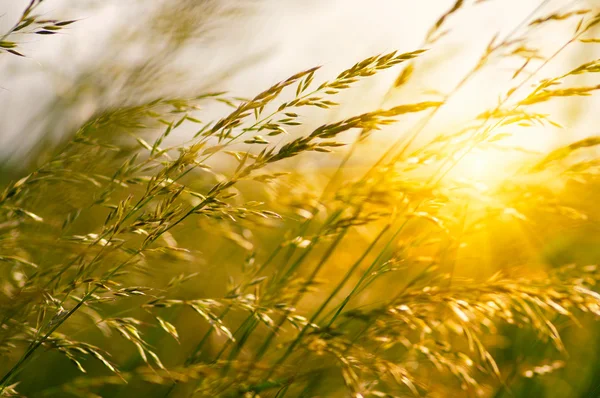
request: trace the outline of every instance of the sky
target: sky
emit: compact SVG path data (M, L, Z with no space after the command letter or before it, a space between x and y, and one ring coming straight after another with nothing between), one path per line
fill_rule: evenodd
M439 16L452 6L454 0L372 0L368 2L357 0L232 0L219 4L226 9L234 4L243 10L217 23L206 39L193 44L176 62L189 73L182 85L188 88L203 87L222 71L234 65L240 68L219 79L214 88L247 97L301 70L317 65L323 66L316 78L330 78L359 60L375 54L396 50L403 52L421 48L426 33ZM112 40L119 40L119 30L143 21L143 16L163 1L83 0L47 0L42 10L46 16L81 19L63 33L49 37L28 37L23 46L29 56L25 59L3 56L0 61L0 157L21 153L37 139L35 118L44 112L45 107L68 87L72 76L107 56L126 59L131 54L111 53ZM385 104L380 101L397 76L398 70L383 73L343 97L343 105L335 116L345 116L379 107L414 102L413 96L433 89L450 91L465 71L469 69L495 34L506 35L540 4L540 0L489 0L480 4L471 4L447 22L452 32L433 47L420 65L427 72L418 78L408 94L392 95ZM497 66L491 74L481 73L453 98L430 125L424 134L433 134L451 126L456 127L485 107L493 104L507 87L507 79L518 64ZM594 132L589 124L581 123L560 136L543 131L520 140L527 146L542 150L550 148L565 138L581 138ZM26 0L0 0L0 29L5 30L23 9ZM556 73L575 60L593 55L573 50L546 67L543 73ZM540 15L559 9L585 6L585 1L555 0L545 2ZM551 52L564 37L565 30L541 33L540 44ZM86 119L94 110L93 104L83 103L72 118ZM550 112L569 112L558 105L551 105ZM381 143L389 142L389 137L383 136Z

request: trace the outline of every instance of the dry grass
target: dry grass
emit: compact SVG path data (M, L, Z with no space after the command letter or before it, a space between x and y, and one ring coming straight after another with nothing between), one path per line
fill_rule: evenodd
M323 396L383 397L418 396L501 396L510 391L529 395L527 380L536 380L539 389L570 377L569 347L574 344L569 327L583 324L594 342L594 327L588 319L600 315L600 295L596 292L600 273L596 266L573 259L551 267L543 263L544 242L566 234L597 235L598 137L589 137L545 154L526 156L517 175L485 189L479 181L452 178L451 171L473 150L519 151L503 144L507 131L537 126L560 128L551 116L536 111L536 104L592 94L599 86L572 87L568 77L599 72L597 59L556 77L542 78L545 65L570 45L594 46L593 29L600 21L598 10L561 9L549 15L532 14L504 38L496 38L453 90L436 100L420 96L412 102L372 111L307 129L301 113L312 107L331 113L338 94L384 69L400 68L392 92L405 89L426 50L378 55L361 61L323 83L317 67L302 71L245 100L214 92L185 98L162 98L103 109L79 127L67 143L31 172L5 186L0 196L0 346L3 396L240 396L244 397ZM523 66L514 72L513 86L499 96L499 102L457 130L415 145L418 136L450 99L485 68L506 57L522 58ZM411 113L423 117L368 167L350 167L351 160L361 155L371 137ZM39 1L32 1L14 28L3 36L0 48L18 56L17 32L51 35L74 21L41 21L34 13ZM528 40L533 31L573 22L576 31L550 55L540 54ZM345 156L325 184L298 171L298 159L309 156L335 159L332 150ZM434 47L454 15L469 5L459 0L430 30L423 47ZM200 105L217 100L231 107L219 120L204 122ZM176 129L195 127L194 137L183 145L165 146ZM584 393L587 381L573 379L571 392ZM360 132L349 146L345 143L353 130Z

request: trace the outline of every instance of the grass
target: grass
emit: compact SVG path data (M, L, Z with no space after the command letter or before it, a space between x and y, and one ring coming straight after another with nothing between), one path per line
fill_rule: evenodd
M215 92L121 103L101 109L30 170L4 185L0 198L0 344L1 396L311 397L322 396L382 397L419 396L571 396L595 393L597 326L592 322L600 313L597 237L598 137L590 136L547 153L522 155L517 171L497 182L456 177L456 168L475 151L522 151L504 142L534 126L550 130L562 127L552 116L539 111L540 104L591 95L600 85L572 86L572 77L600 72L596 59L552 77L542 77L548 63L572 46L594 46L593 32L600 21L598 10L575 8L576 2L544 15L545 0L504 37L495 37L479 60L445 95L412 94L413 101L366 112L309 128L303 113L315 108L331 116L344 92L383 70L395 69L398 77L385 97L407 89L429 49L439 44L454 16L470 6L459 0L435 22L419 50L372 55L325 81L317 67L304 70L246 100ZM521 63L496 104L457 129L426 138L422 133L453 97L482 72L507 58ZM32 1L0 43L5 56L22 56L18 34L53 35L76 21L42 20L34 13L42 1ZM575 31L547 55L534 48L533 33L571 23ZM404 128L369 165L369 144L376 136L387 134L408 116L420 118L411 130ZM201 107L213 101L228 107L219 119L206 122ZM303 159L327 161L334 169L302 170ZM194 129L187 142L172 144L174 135ZM558 256L552 243L566 237L569 242ZM577 249L590 240L590 249Z

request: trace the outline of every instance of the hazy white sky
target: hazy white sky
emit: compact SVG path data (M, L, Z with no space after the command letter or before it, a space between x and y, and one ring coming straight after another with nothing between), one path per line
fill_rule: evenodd
M214 32L212 38L191 49L189 55L182 61L193 72L185 84L190 87L199 86L228 65L244 62L255 54L265 54L259 61L229 77L218 87L242 96L249 96L302 69L316 65L324 65L320 76L324 79L366 57L391 50L407 51L419 48L426 32L436 19L453 4L453 0L265 0L231 0L245 6L248 10ZM83 19L60 36L28 38L24 48L31 58L0 57L0 156L23 146L33 134L25 123L59 92L62 84L79 68L106 54L105 40L114 34L113 30L123 24L136 24L140 16L160 1L108 0L46 0L44 11L50 16ZM495 32L509 32L542 0L492 0L471 6L451 19L447 25L453 33L443 40L422 60L430 73L417 81L414 93L431 88L450 90L461 76L460 71L468 70ZM507 89L506 82L483 74L477 78L444 109L429 128L433 130L455 125L497 100L498 95ZM344 114L373 108L380 105L380 98L396 77L397 70L377 77L345 97L345 105L340 112ZM0 0L0 29L11 25L27 0ZM547 3L540 16L562 7L585 5L585 1L555 0ZM550 50L559 45L558 36L541 37ZM402 102L417 102L404 96L391 97L389 106ZM564 68L564 62L560 59L544 70L550 74L558 67ZM583 57L579 53L567 52L564 57ZM504 65L506 77L512 75L509 65ZM591 133L583 131L569 134L579 136ZM551 145L552 140L546 140L544 145Z

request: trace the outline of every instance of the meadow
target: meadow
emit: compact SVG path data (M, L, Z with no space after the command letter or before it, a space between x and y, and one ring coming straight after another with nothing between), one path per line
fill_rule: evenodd
M0 396L55 397L600 397L600 292L600 208L600 137L591 133L544 151L531 150L519 139L530 131L561 134L576 125L578 113L567 119L545 106L584 107L598 89L600 6L568 0L548 9L549 1L532 2L531 13L505 34L497 35L448 91L418 91L410 84L432 73L424 60L452 32L454 19L467 9L495 1L458 1L441 12L418 48L372 55L328 77L318 66L301 70L246 99L229 92L206 90L183 96L158 95L161 85L180 78L160 64L197 33L196 24L209 14L199 1L179 0L168 5L143 41L163 40L161 53L125 70L108 68L85 76L45 116L45 132L62 128L72 106L91 90L98 97L108 90L97 76L125 83L93 115L60 133L39 137L28 155L0 167ZM49 42L81 21L37 12L51 0L30 0L0 42L0 60L36 57L22 49L27 36ZM433 133L424 133L454 97L483 73L502 73L508 62L510 77L494 103L465 122ZM347 116L341 114L350 93L381 73L395 76L380 106ZM548 65L576 46L587 59L548 76ZM538 45L545 32L558 32L562 40ZM207 120L206 108L220 116Z

